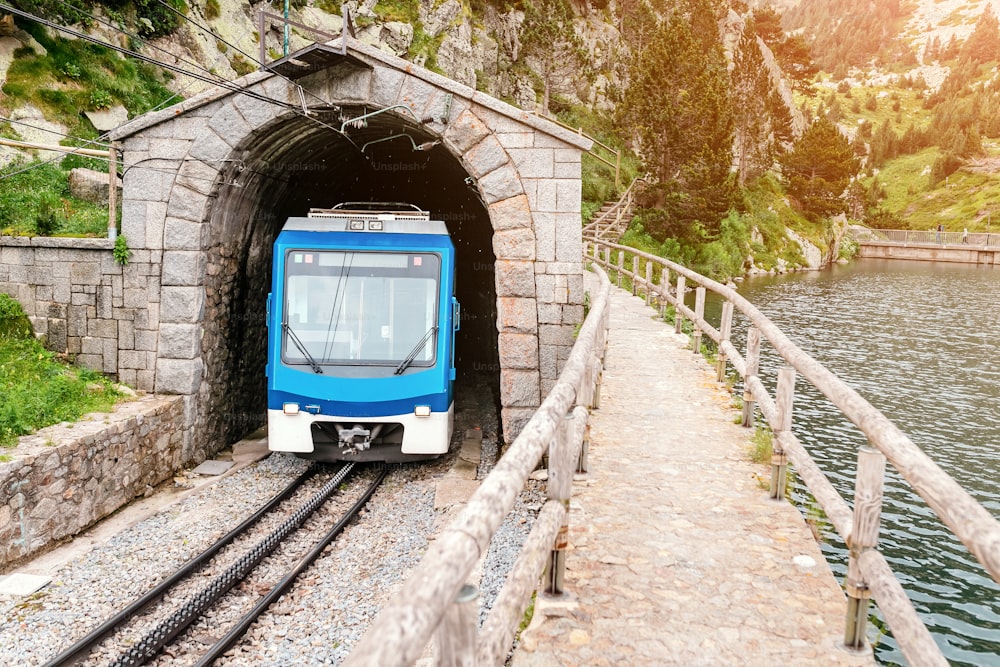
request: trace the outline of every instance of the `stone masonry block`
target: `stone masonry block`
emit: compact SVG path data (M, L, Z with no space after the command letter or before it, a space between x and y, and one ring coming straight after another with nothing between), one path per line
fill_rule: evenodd
M93 319L88 322L88 335L94 337L114 339L118 337L117 321L108 319Z
M525 148L515 149L511 148L507 151L522 178L552 178L554 174L554 163L552 150L543 148Z
M444 134L445 141L455 148L459 154L464 154L490 134L489 130L485 123L472 111L467 109L460 114L448 127Z
M160 325L159 338L159 354L161 358L180 359L193 359L200 355L201 347L201 326L197 324L179 324L166 322Z
M494 230L502 230L532 227L532 215L527 196L522 194L518 196L508 198L494 203L489 206L489 214Z
M166 211L166 216L196 222L200 222L204 219L208 202L208 197L201 193L179 185L173 189Z
M531 229L497 230L493 236L493 245L494 253L497 258L535 260L535 236Z
M197 251L168 251L163 254L161 285L165 286L172 285L201 285L204 279L206 259L204 253Z
M508 297L500 297L498 301L498 328L502 331L508 331L522 333L536 333L538 322L535 300L530 298Z
M387 107L395 104L399 96L403 81L406 77L405 72L383 66L375 66L371 74L368 98L371 104L382 107Z
M164 160L178 160L184 158L187 154L191 146L191 141L168 138L155 138L150 140L149 147L150 158L157 161Z
M497 260L495 267L496 275L497 297L535 297L535 279L532 262L523 260Z
M582 228L580 224L578 214L570 213L568 214L560 214L556 221L556 260L562 262L569 262L580 259L583 251L582 242Z
M158 358L156 368L155 392L159 393L172 394L195 394L200 386L203 372L203 365L201 359L172 359Z
M200 250L203 246L203 230L204 224L200 222L195 222L174 218L167 218L164 225L163 244L165 250Z
M574 337L575 329L574 325L539 325L539 344L543 346L547 345L571 347L575 341Z
M525 179L524 184L525 190L528 195L532 210L534 215L540 212L558 212L557 197L557 182L553 179Z
M538 368L538 338L533 334L500 332L498 337L499 357L501 367L508 369L520 369L533 370Z
M230 102L225 104L208 120L207 125L224 141L230 146L237 146L253 129L235 106Z
M556 206L556 210L560 212L570 212L578 214L581 212L581 202L582 182L578 179L560 179L555 181L557 197Z
M562 306L562 324L574 326L583 323L585 314L583 305L578 305L568 304Z
M147 201L166 201L169 195L174 180L174 176L169 169L149 169L135 168L127 171L123 178L123 192L135 193Z
M502 146L507 149L526 148L530 148L534 146L534 132L530 131L526 131L518 132L511 132L497 133L496 135Z
M485 202L489 204L524 193L521 182L515 169L511 164L506 164L479 179L479 186Z
M507 445L512 444L528 422L529 422L537 409L533 407L529 408L521 407L503 407L501 410L501 416L503 428L503 436L504 440Z
M469 169L469 173L475 178L479 178L505 165L511 160L495 136L489 135L463 154L463 158Z
M204 288L192 286L168 286L161 289L160 320L164 322L192 323L200 321L203 317L205 300Z
M176 183L204 195L211 195L219 174L218 166L226 166L216 164L215 166L201 162L188 160L180 164L178 169Z
M249 125L256 128L261 126L278 116L281 112L280 108L276 105L243 95L234 95L231 99L233 104L240 112Z
M100 285L101 281L100 265L96 262L74 262L70 268L70 279L73 284L78 285Z
M544 303L539 303L537 307L537 320L539 324L563 324L562 313L562 307L560 304Z
M232 150L232 148L226 140L214 131L210 129L205 129L197 138L193 144L189 156L192 158L205 161L210 163L223 160L227 158Z
M534 228L536 244L535 249L535 259L541 262L550 262L555 260L556 256L556 217L551 213L547 213L540 212L534 214Z
M556 294L556 277L551 275L539 274L535 278L536 297L539 303L557 303Z
M330 77L328 83L329 99L336 103L355 102L366 102L372 85L372 71L365 69L359 69L345 73L340 73L336 76Z
M540 379L538 371L517 370L505 368L501 370L500 384L501 404L510 407L537 407L540 403Z

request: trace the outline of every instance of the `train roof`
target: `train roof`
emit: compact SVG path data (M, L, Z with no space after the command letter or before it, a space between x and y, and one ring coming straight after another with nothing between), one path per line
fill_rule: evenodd
M382 233L405 234L447 235L448 231L444 222L439 220L415 219L408 217L404 219L386 215L380 216L364 215L356 218L298 217L288 218L281 232L292 231L315 232L353 232L378 234Z

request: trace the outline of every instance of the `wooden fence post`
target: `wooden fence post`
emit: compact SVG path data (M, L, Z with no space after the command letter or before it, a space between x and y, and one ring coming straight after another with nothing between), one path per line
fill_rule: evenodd
M652 278L653 270L653 263L647 260L645 268L645 285L646 289L645 294L645 300L647 307L652 302L652 290L653 282Z
M784 451L781 442L782 437L791 430L792 412L796 374L794 367L786 366L779 370L775 404L776 404L777 422L774 426L774 433L771 462L772 466L770 496L774 499L783 499L785 495L785 488L787 473L787 455Z
M117 170L118 165L117 160L117 149L116 145L113 141L108 149L109 153L109 188L108 239L114 241L117 237L117 183L118 179Z
M678 274L676 292L676 297L677 305L675 308L675 333L679 334L682 333L682 326L683 316L680 310L680 306L684 303L685 285L686 277Z
M717 372L717 381L721 382L725 381L727 359L726 354L723 349L723 343L729 341L730 337L734 306L731 301L726 301L723 305L720 326L720 340L718 352L716 368Z
M667 296L669 292L669 285L670 275L669 270L665 265L662 268L659 286L659 309L661 318L665 317L666 313L666 308L668 304Z
M476 667L477 635L479 609L478 600L479 594L477 586L466 584L461 588L454 601L445 611L437 631L439 654L437 664L441 667Z
M845 587L848 600L844 644L857 650L863 648L865 640L865 631L870 590L859 566L859 558L863 552L876 547L879 532L885 469L885 455L867 444L859 448L852 530L848 539L849 557Z
M617 287L620 288L622 287L622 272L624 265L624 250L619 250L618 254L617 271Z
M703 320L704 316L704 310L706 291L704 287L700 286L696 288L695 311L695 315L697 319L694 323L693 346L693 353L700 354L701 341L702 335L701 326L697 320Z
M547 584L545 592L554 595L561 595L564 591L565 562L568 543L568 514L572 487L573 473L578 462L571 459L575 443L570 442L569 436L573 431L574 414L570 413L563 418L556 428L554 436L549 447L547 497L562 503L566 510L565 519L556 537L547 568Z
M638 267L639 263L639 258L637 255L633 255L632 260L631 280L632 286L632 295L637 295L637 284L639 275L639 271Z
M752 392L749 387L748 382L749 378L758 374L761 331L756 327L750 327L747 335L746 370L744 378L743 411L743 418L742 425L747 428L754 426L755 408L755 403Z

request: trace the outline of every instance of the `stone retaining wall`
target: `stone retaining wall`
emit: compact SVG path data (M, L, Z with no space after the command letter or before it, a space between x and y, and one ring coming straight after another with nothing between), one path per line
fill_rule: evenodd
M29 317L37 335L43 337L47 348L56 352L72 354L80 365L115 376L121 381L140 390L152 391L154 387L159 318L159 252L136 250L124 268L114 262L112 240L89 238L0 237L0 290L17 299Z
M23 437L16 448L3 451L4 461L0 462L0 567L38 552L58 540L74 535L169 478L185 461L182 451L184 436L184 401L182 397L149 396L119 406L112 414L93 413L74 424L62 424L41 429L35 435Z

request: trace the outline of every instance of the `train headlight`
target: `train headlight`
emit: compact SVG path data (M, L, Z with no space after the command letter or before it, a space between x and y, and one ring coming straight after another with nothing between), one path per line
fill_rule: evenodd
M365 227L365 220L350 220L349 223L349 231L364 231Z
M424 405L415 406L414 413L415 417L429 417L431 414L431 407Z
M283 403L283 413L287 415L297 415L300 411L300 407L298 403Z

